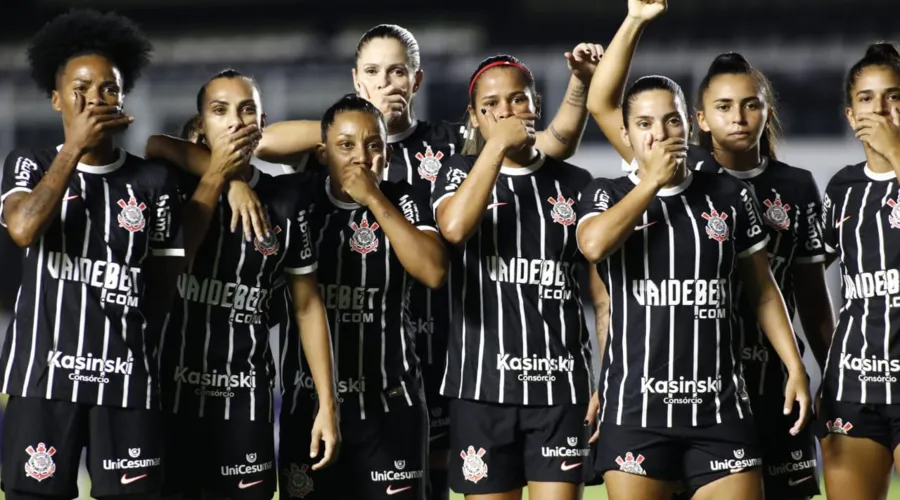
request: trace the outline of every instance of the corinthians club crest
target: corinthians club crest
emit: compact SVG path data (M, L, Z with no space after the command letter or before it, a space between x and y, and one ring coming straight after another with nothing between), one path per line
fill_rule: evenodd
M788 204L783 204L780 196L776 195L774 202L767 199L764 200L764 204L767 208L763 216L766 222L772 227L777 230L787 230L790 226L790 219L788 213L792 207Z
M422 179L434 182L442 165L440 160L443 158L444 154L440 151L433 153L431 146L426 146L426 151L423 156L422 152L415 154L415 158L421 162L417 170Z
M363 213L361 221L359 225L352 221L350 222L349 226L354 232L349 241L351 249L361 254L367 254L378 249L379 242L375 232L380 226L376 221L370 225L367 218L367 213Z
M888 220L891 228L900 228L900 193L897 199L898 200L890 199L885 203L892 209L888 216Z
M143 231L146 221L143 215L143 211L148 207L143 203L138 203L135 197L132 195L127 203L121 199L116 202L122 209L120 213L117 217L119 226L133 233Z
M52 456L56 453L56 449L52 446L48 447L43 443L39 443L37 447L28 446L25 451L30 457L24 466L26 476L34 479L40 482L53 476L56 470L56 465L53 460Z
M565 226L572 225L576 219L576 215L572 206L575 202L571 198L567 199L560 194L557 198L550 197L547 201L553 205L551 212L551 216L554 221Z
M285 485L290 497L295 498L305 498L308 494L314 490L314 483L307 473L309 467L305 464L298 466L292 463L289 468L285 468L284 473L287 485Z
M709 215L707 212L702 213L702 217L708 221L706 228L706 232L709 237L710 238L719 242L722 242L729 238L729 228L725 221L727 220L728 216L726 213L718 213L714 208Z
M474 446L469 446L467 451L461 451L460 455L463 461L462 471L465 479L470 482L477 483L488 475L488 467L482 458L487 451L480 447L476 453Z
M277 254L280 248L280 243L277 238L277 235L282 231L280 226L276 226L272 228L267 236L262 241L257 238L254 238L254 245L257 251L258 251L265 256L268 256Z

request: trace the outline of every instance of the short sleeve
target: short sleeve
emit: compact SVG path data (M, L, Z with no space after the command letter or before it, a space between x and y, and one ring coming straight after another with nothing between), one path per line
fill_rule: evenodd
M314 273L317 268L317 252L313 241L311 223L312 219L311 208L309 204L302 204L293 210L288 225L290 231L287 254L285 261L285 273L293 275L304 275Z
M802 205L796 208L801 211L795 231L797 239L797 250L795 262L799 264L805 264L820 263L826 261L825 254L822 219L823 205L815 180L809 174L809 179L803 183Z
M441 168L435 181L431 200L434 211L442 201L451 196L457 191L467 177L472 166L468 159L464 156L460 155L452 155L448 160Z
M830 184L826 189L822 204L820 227L821 227L824 250L828 253L832 254L837 252L839 243L838 239L838 235L834 228L837 221L835 214L835 208L833 202L833 192Z
M737 206L734 211L736 219L734 223L734 237L735 252L738 258L744 258L766 248L769 238L767 233L763 228L760 208L757 200L749 187L742 182Z
M150 231L150 251L152 256L159 257L184 257L185 253L182 229L182 197L178 186L179 178L177 172L170 168L166 168L166 178L161 188L153 195Z
M411 186L400 196L398 203L398 207L406 219L413 225L421 230L432 231L437 232L434 214L430 206L427 195L423 192Z
M591 182L582 190L579 203L576 206L576 210L579 224L593 217L601 214L608 210L614 203L612 196L612 191L609 179L598 178Z
M30 193L42 178L45 172L31 152L16 150L10 153L5 160L0 187L0 219L0 225L6 226L5 218L3 214L3 204L10 195L19 192Z

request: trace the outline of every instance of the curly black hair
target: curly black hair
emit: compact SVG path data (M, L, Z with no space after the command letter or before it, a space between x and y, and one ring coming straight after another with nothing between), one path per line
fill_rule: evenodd
M70 59L77 56L88 54L98 54L108 58L117 67L123 78L123 92L127 93L132 89L142 71L149 63L152 50L152 44L137 24L125 17L112 13L102 13L96 10L78 9L56 17L44 26L33 38L27 52L31 68L32 77L40 89L50 96L57 86L57 77Z

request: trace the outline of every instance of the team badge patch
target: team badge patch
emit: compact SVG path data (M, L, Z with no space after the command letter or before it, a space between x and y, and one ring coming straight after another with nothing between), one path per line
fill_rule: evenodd
M120 213L117 217L119 226L133 233L143 231L146 221L143 215L143 211L148 207L143 203L138 203L134 196L132 195L127 203L123 200L118 200L117 203L122 209Z
M257 251L258 251L265 256L268 256L277 254L280 248L280 242L278 241L277 236L282 231L280 226L275 226L270 231L269 235L262 240L254 237L254 245Z
M833 421L830 420L826 422L826 427L829 433L847 435L850 430L854 427L852 423L848 422L845 423L841 418L837 418Z
M900 194L898 194L897 200L889 199L886 204L892 209L888 216L888 220L891 228L900 228Z
M788 229L790 226L790 219L788 213L792 207L788 204L783 204L779 196L777 196L774 202L767 199L764 200L764 204L767 208L763 216L765 220L770 226L779 231Z
M304 498L314 490L314 483L307 473L309 469L308 465L304 464L298 466L292 463L289 468L284 469L283 474L286 480L286 487L291 498Z
M797 450L790 453L793 460L798 461L802 459L803 457L803 451L801 450Z
M352 221L349 226L354 232L349 241L351 249L361 254L367 254L378 249L379 242L375 233L380 226L376 221L370 225L367 218L367 214L363 213L362 219L359 225Z
M727 220L728 216L726 213L719 213L713 209L709 215L707 212L702 213L702 217L708 221L706 228L706 232L709 237L710 238L719 242L722 242L728 239L729 233L729 229L725 221Z
M617 456L615 460L619 466L621 471L632 474L639 475L646 475L646 472L641 465L645 459L640 453L636 458L631 451L626 453L624 460L621 456Z
M417 170L421 178L433 182L436 180L437 176L442 165L440 160L444 157L443 152L439 151L435 154L430 146L426 146L426 151L424 155L421 152L416 154L415 158L421 162Z
M477 453L472 445L465 451L461 451L460 455L463 460L462 472L466 480L475 483L477 483L488 475L488 467L482 457L487 453L483 448L479 448Z
M560 194L557 198L549 197L548 202L553 205L551 212L551 216L554 221L565 226L572 225L576 219L576 215L572 206L574 202L571 198L567 199Z
M52 446L48 447L43 443L39 443L36 448L29 446L25 450L30 457L24 466L26 477L30 477L40 482L53 476L56 470L56 465L53 460L52 456L56 453L56 449Z

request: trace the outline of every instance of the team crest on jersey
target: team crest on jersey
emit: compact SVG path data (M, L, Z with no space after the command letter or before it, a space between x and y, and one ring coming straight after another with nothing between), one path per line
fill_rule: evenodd
M900 194L898 194L897 200L889 199L886 204L892 209L888 216L888 220L891 228L900 228Z
M121 199L116 202L122 209L117 218L119 226L133 233L143 231L146 221L142 212L148 207L143 203L138 203L134 196L130 196L128 203Z
M291 498L304 498L314 490L314 483L307 473L309 469L308 465L304 464L298 466L292 463L289 468L284 469L283 474L286 480L286 487Z
M141 453L141 449L139 448L128 448L128 453L131 458L137 458L139 457Z
M473 446L469 446L466 451L461 451L460 455L463 461L462 471L465 479L470 482L477 483L488 475L488 467L482 457L487 453L483 448L479 448L477 453Z
M363 213L362 219L359 225L352 221L349 226L354 232L349 241L350 247L355 251L361 254L367 254L378 249L379 242L375 232L380 226L376 221L370 225L367 218L367 214Z
M435 181L442 165L440 160L444 157L443 152L439 151L435 154L432 150L431 146L426 146L426 151L423 156L422 152L415 154L415 158L420 161L418 172L422 179L423 179L433 182Z
M775 201L764 200L764 204L767 208L763 216L765 220L770 226L779 231L788 229L790 225L790 219L788 213L792 207L788 204L783 204L780 196L776 196Z
M619 466L621 471L632 474L639 475L646 475L646 472L641 465L645 459L640 453L636 458L630 451L625 454L624 460L621 456L617 456L615 460Z
M29 445L25 450L30 457L24 466L26 477L30 477L40 482L53 476L56 470L56 465L51 457L56 453L56 449L52 446L48 447L43 443L39 443L36 448Z
M553 205L551 212L551 216L554 221L565 226L572 225L576 219L576 215L572 206L575 202L570 198L566 199L561 194L556 198L550 197L547 201Z
M843 422L842 418L837 418L833 421L830 420L826 422L826 428L829 433L847 435L850 430L854 427L852 423L848 422Z
M706 228L706 232L709 237L710 238L719 242L722 242L728 239L729 233L729 229L725 221L727 220L728 216L726 213L718 213L714 208L709 215L707 212L702 213L702 217L708 221Z
M277 254L280 248L280 243L277 238L277 235L282 231L280 226L276 226L272 228L267 236L262 241L257 238L254 238L254 245L257 251L258 251L265 256L268 256Z
M801 450L797 450L790 453L793 460L798 461L802 459L803 455L803 451Z

